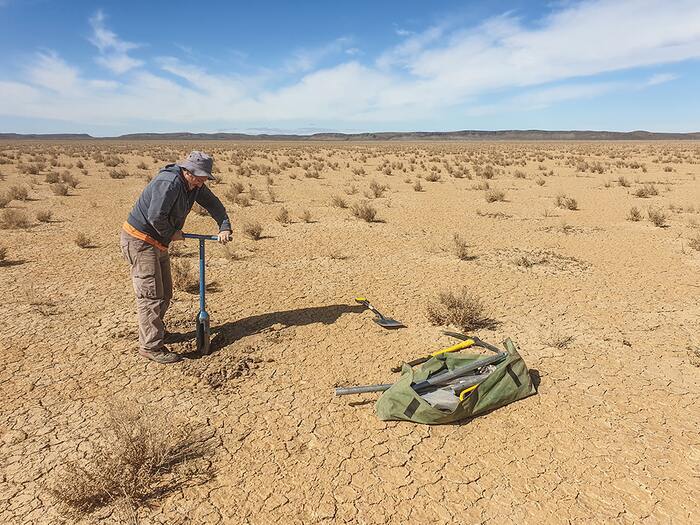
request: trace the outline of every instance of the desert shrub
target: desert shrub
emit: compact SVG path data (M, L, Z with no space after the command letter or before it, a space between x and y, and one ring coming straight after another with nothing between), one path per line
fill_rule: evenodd
M125 405L113 407L100 428L99 437L92 444L92 452L85 460L65 462L55 470L45 487L50 496L57 502L62 512L77 521L82 516L108 505L122 506L133 519L134 508L178 490L190 483L206 480L210 473L209 462L197 462L198 459L210 454L210 448L206 443L207 435L189 423L172 423L161 413L141 411L137 408Z
M82 232L78 232L74 239L75 244L81 248L88 248L92 246L92 241L88 235Z
M237 199L241 192L237 190L238 189L233 186L232 186L228 188L224 194L224 197L229 201L233 203L235 203Z
M662 227L666 226L667 217L661 209L649 207L648 212L648 220L658 227Z
M68 186L62 183L54 183L50 185L50 188L53 194L59 196L64 196L68 195Z
M658 189L652 184L645 184L634 191L633 194L634 195L641 198L645 198L658 195Z
M79 182L79 180L73 175L70 172L66 171L61 174L60 178L62 182L66 184L72 188L76 188Z
M330 202L331 206L344 209L347 208L347 204L345 200L341 197L337 195L333 195Z
M311 212L307 209L306 209L301 212L300 217L301 220L306 223L311 223L313 220Z
M348 195L352 195L357 194L359 190L357 186L353 184L349 184L344 188L344 192Z
M539 186L543 186L545 183L545 179L541 178L536 179L536 184Z
M505 200L505 192L494 188L495 189L489 189L485 191L485 200L490 203L492 202L503 201Z
M7 193L8 197L12 200L26 201L28 198L28 189L24 186L19 185L15 185L10 187Z
M700 235L696 235L696 236L690 239L689 239L688 243L689 247L696 251L700 251Z
M45 174L45 182L50 184L52 183L56 183L60 181L60 174L57 172L53 171Z
M125 169L122 169L118 170L114 169L109 171L109 177L113 179L122 179L126 178L129 174L128 173Z
M624 187L630 187L630 183L624 176L620 176L617 181L619 186Z
M638 208L634 206L630 208L627 218L627 220L635 222L639 221L642 219L642 215L639 209Z
M277 195L275 191L272 186L268 186L267 189L268 196L270 200L271 203L275 203L277 200Z
M115 167L123 163L123 159L115 155L113 155L104 158L104 162L105 166L110 167Z
M235 203L240 206L243 207L247 207L252 205L248 196L244 194L240 194L235 197Z
M578 205L576 200L562 193L557 195L555 199L555 205L560 208L572 210L578 210Z
M7 195L6 193L0 193L0 208L3 208L9 204L11 200Z
M416 181L413 186L414 191L418 192L422 192L423 191L423 187L420 181L421 180L416 180Z
M144 170L148 169L148 167L145 163L144 161L140 161L137 165L137 169Z
M456 231L453 235L453 250L458 259L463 260L468 260L472 258L469 253L468 244Z
M0 246L0 264L1 264L6 260L7 254L7 248L3 246Z
M35 215L36 219L40 222L44 222L45 223L50 222L50 221L52 217L52 211L50 210L38 210Z
M243 233L249 238L253 240L259 240L262 236L263 229L262 225L258 222L250 222L243 225Z
M481 299L477 296L466 286L453 291L441 291L435 300L428 303L426 312L429 321L435 325L453 325L467 332L475 329L487 327L492 324L491 320L485 316L485 309Z
M424 177L426 181L431 182L437 182L441 180L441 174L437 172L431 172L427 174Z
M388 186L383 184L378 183L376 180L372 180L369 186L371 193L375 198L381 197L388 188Z
M310 169L305 171L304 175L306 178L319 179L321 175L319 171L314 169Z
M276 220L282 224L288 224L292 222L289 212L286 207L282 207L279 211L276 217Z
M173 286L176 290L191 292L198 289L198 278L190 262L184 259L179 258L171 260L171 271Z
M84 169L84 164L82 160L78 160L76 163L76 167L79 169Z
M367 222L372 222L376 220L377 211L372 205L365 201L360 203L352 204L351 211L354 216Z
M260 196L259 191L251 184L249 187L248 192L248 196L251 201L253 200L257 200L261 202L262 202Z
M515 178L525 179L526 177L526 175L524 171L520 170L515 170L514 174L513 174Z
M2 227L8 229L22 229L27 228L31 225L29 219L25 211L14 209L4 209L2 217Z

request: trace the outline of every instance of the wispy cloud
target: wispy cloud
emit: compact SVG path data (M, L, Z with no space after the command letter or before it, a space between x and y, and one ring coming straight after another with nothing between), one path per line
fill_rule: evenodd
M282 127L287 122L315 122L321 126L352 127L358 123L413 122L449 116L487 114L524 109L535 110L570 100L598 97L608 93L645 88L674 80L674 74L655 73L644 83L616 80L613 75L636 68L651 68L700 57L700 3L695 0L595 0L562 5L541 20L527 24L509 12L469 28L445 24L428 27L421 32L405 33L399 44L369 57L355 51L352 40L343 36L319 47L293 51L278 69L215 70L191 57L197 50L183 50L182 56L154 57L147 63L129 56L140 45L122 40L105 25L105 16L100 10L89 21L93 31L91 41L99 51L98 61L112 73L131 73L117 78L90 75L65 61L56 51L40 51L29 62L21 79L0 77L0 114L118 124L134 120L141 122L170 122L182 130L244 122L257 127ZM620 20L635 31L621 31ZM231 67L231 61L221 61L221 67Z
M93 30L90 42L98 48L100 55L97 59L97 62L116 74L121 74L144 64L142 61L131 57L128 53L132 50L138 48L139 44L124 41L119 39L117 35L106 27L105 22L105 14L99 9L96 14L90 18L90 24Z
M323 60L333 55L352 49L351 44L351 39L347 37L340 37L324 45L313 48L308 48L295 50L290 58L285 63L285 67L286 71L292 73L307 72L312 70L318 66Z
M650 77L646 82L646 86L652 86L669 82L675 80L679 78L677 74L663 73L658 73L660 74L655 74Z

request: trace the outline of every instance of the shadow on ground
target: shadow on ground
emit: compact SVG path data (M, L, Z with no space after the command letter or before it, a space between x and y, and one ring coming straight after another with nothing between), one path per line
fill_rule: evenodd
M211 327L211 354L218 351L245 337L259 333L275 325L279 324L284 327L301 326L317 323L329 325L335 323L342 315L350 313L358 314L363 312L367 309L361 305L336 304L332 305L273 312L252 316L216 326ZM193 339L197 336L195 331L171 334L172 342L179 342ZM188 352L184 357L195 359L201 356L196 352Z

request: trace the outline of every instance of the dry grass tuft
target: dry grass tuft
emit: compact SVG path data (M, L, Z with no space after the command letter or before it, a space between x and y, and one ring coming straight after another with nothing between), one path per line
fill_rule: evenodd
M372 180L369 186L371 193L375 198L380 198L388 188L388 186L383 184L378 183L376 180Z
M251 222L243 225L243 233L249 238L253 240L258 240L262 238L263 226L258 222Z
M52 211L50 210L38 210L35 215L36 219L40 222L47 223L51 221L52 215Z
M75 244L79 247L84 249L89 248L93 245L93 243L89 236L82 232L78 232L74 240Z
M109 174L110 178L115 179L122 180L120 179L124 179L130 174L124 169L118 169L120 170L112 169L114 170L110 170Z
M645 198L658 195L658 189L652 184L644 184L643 186L635 190L633 193L636 197Z
M330 202L331 206L343 209L347 208L347 202L341 197L337 195L333 195Z
M463 260L469 260L473 258L469 252L468 244L456 231L453 235L453 250L458 259Z
M658 208L654 208L650 207L647 212L649 221L653 223L657 227L667 227L667 218L666 214L662 210Z
M5 262L7 255L7 248L3 246L0 246L0 265Z
M16 209L4 209L1 223L3 228L8 229L22 229L27 228L31 225L29 219L25 211Z
M0 193L0 208L3 208L9 204L11 200L5 193Z
M690 239L689 238L688 244L690 248L696 251L700 251L700 235L696 235L696 236Z
M638 208L634 206L630 208L627 218L627 220L635 222L639 221L642 219L642 215L639 209Z
M374 222L376 219L377 210L372 205L365 201L360 203L352 204L351 211L354 216L367 222Z
M308 209L304 209L299 216L299 217L302 221L306 223L310 223L313 222L313 218L311 213Z
M453 325L465 331L493 326L494 322L485 315L485 309L481 299L477 296L467 287L462 287L456 290L440 292L435 300L429 303L427 307L427 318L433 325Z
M211 454L211 450L205 439L212 437L188 423L171 424L162 414L141 412L136 407L120 406L112 409L100 431L100 438L93 443L92 452L88 457L80 461L71 461L60 466L45 487L65 515L77 519L105 506L111 505L133 512L138 507L159 499L186 486L206 481L212 474L209 461L197 461Z
M485 200L490 203L500 201L505 201L505 192L501 190L491 188L485 191Z
M28 198L28 190L25 186L15 185L9 188L7 195L11 200L26 201Z
M279 211L276 217L276 220L282 224L290 224L292 221L289 211L286 207L282 207Z
M67 185L62 183L56 183L50 184L50 188L53 194L57 196L67 196L69 191Z
M578 209L578 205L576 200L562 193L556 196L555 201L556 206L563 209L576 210Z
M416 181L413 186L414 191L418 192L422 192L423 191L423 187L420 181L421 180L416 180Z

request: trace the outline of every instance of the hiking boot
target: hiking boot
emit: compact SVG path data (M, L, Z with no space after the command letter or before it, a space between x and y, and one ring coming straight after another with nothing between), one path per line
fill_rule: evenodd
M181 355L169 351L166 347L162 347L161 349L157 350L151 350L139 349L139 354L142 356L147 358L160 364L169 364L178 362L183 359Z

